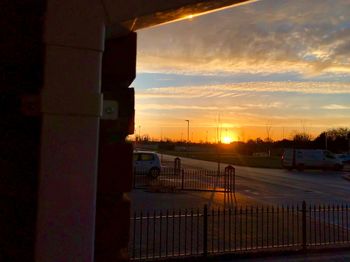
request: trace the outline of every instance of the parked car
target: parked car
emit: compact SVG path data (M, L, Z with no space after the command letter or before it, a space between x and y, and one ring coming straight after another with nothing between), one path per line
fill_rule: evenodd
M341 160L343 164L350 164L350 155L349 153L347 154L340 154L336 155L338 159L339 159Z
M161 170L161 162L159 157L157 153L153 152L145 151L134 151L133 156L133 162L134 170L135 174L142 175L142 174L147 175L153 178L157 178L160 174Z
M295 168L299 170L310 169L328 169L339 170L343 169L343 162L339 159L331 152L327 150L315 149L285 149L282 158L282 167L291 170Z

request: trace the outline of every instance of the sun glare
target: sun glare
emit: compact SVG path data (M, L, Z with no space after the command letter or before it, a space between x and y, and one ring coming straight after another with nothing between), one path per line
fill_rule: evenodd
M224 137L222 142L225 144L229 144L233 141L231 137Z

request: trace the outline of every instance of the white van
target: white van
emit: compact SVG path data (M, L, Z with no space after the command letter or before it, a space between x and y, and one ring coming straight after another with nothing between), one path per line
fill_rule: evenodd
M334 154L327 150L315 149L285 149L282 158L282 167L291 170L295 168L299 170L308 169L328 169L339 170L343 169L343 164L341 160L337 158Z

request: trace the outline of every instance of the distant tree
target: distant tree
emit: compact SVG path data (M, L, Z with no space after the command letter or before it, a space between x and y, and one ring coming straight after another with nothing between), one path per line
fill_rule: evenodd
M335 129L331 129L327 130L327 138L334 141L338 139L347 139L349 134L350 134L350 129L346 128L333 128Z
M321 133L313 142L315 146L315 147L322 148L326 148L334 152L344 152L349 150L350 129L348 128L334 128Z
M252 139L250 139L245 143L248 145L255 145L256 143L257 142Z
M293 141L299 143L309 143L312 139L312 138L311 134L304 132L296 132L293 136Z
M293 147L302 148L309 148L313 147L312 142L312 138L311 134L308 133L304 131L300 132L301 131L294 131L292 134Z
M270 137L266 137L264 140L265 143L273 143L273 139Z
M294 142L292 140L285 139L278 141L274 142L274 147L277 148L281 149L286 148L291 148L295 146Z
M256 140L256 143L259 144L263 144L264 142L259 136Z

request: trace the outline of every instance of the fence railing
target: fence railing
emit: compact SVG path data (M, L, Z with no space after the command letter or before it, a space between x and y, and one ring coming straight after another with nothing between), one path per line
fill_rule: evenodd
M300 206L281 206L237 207L230 209L208 209L206 205L202 210L172 210L135 213L131 220L131 239L129 249L131 259L136 260L155 259L173 257L204 256L223 253L246 252L267 249L304 249L314 246L336 245L349 244L349 224L348 205L329 205L307 206L305 202Z
M219 192L234 192L235 188L235 181L234 170L224 170L220 172L202 169L187 169L165 168L162 169L158 177L154 178L148 174L147 170L139 170L134 172L134 189L142 189L147 188L157 190L168 190L172 191L181 190L214 191Z

